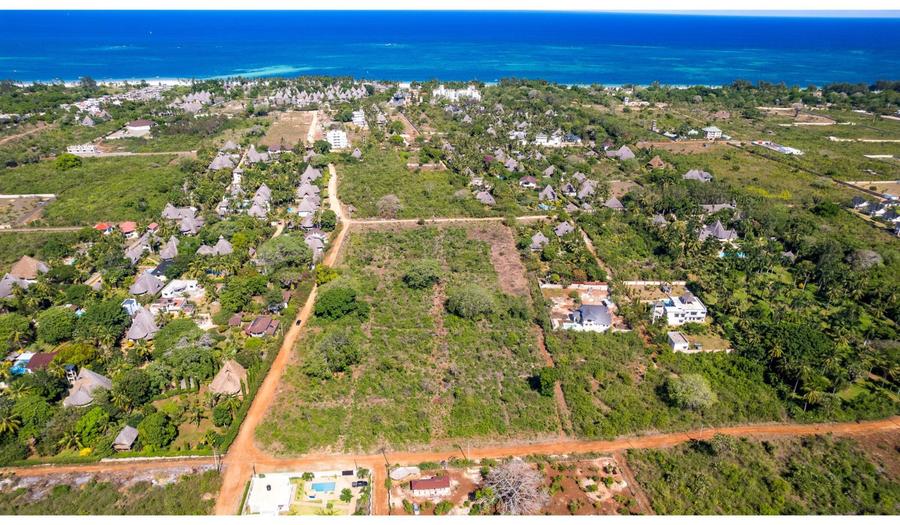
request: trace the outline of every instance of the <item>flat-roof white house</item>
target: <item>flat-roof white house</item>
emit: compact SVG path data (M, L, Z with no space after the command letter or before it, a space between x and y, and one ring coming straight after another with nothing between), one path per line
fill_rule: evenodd
M714 140L722 138L722 134L723 134L722 130L715 126L709 126L701 129L705 134L706 140Z
M670 346L674 352L687 352L689 349L689 342L681 332L671 331L667 333L668 342Z
M162 298L173 298L177 297L192 298L203 296L206 291L199 285L197 280L187 279L172 279L161 291Z
M707 314L707 309L703 303L695 296L691 292L687 291L682 295L677 297L670 295L665 299L655 304L652 310L652 321L655 322L659 319L665 319L668 326L679 326L690 322L700 323L704 322Z
M469 85L465 88L461 89L448 89L442 84L437 89L432 90L432 97L436 99L446 99L453 102L456 102L462 99L481 100L481 95L478 89L473 85Z
M343 149L349 147L349 143L347 135L343 130L338 130L329 130L326 134L326 139L330 144L332 149Z
M367 123L364 111L360 109L352 112L352 123L357 126L361 128L367 128Z
M68 145L66 149L68 153L76 155L93 155L97 153L97 150L95 145L91 143L85 143L87 144Z

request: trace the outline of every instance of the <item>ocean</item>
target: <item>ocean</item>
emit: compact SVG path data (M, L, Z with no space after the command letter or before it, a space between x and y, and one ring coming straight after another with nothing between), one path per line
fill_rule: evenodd
M315 74L390 80L476 80L491 82L507 77L534 78L569 84L648 84L656 81L672 85L720 85L738 79L805 85L900 78L900 18L813 18L540 12L421 12L121 11L0 11L0 78L27 81L72 80L87 75L99 80L287 76Z

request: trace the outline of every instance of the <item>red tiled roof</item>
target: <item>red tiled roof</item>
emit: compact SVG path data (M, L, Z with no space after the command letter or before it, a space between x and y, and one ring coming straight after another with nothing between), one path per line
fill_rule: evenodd
M450 487L450 480L448 476L444 475L445 476L436 476L428 479L412 480L410 483L410 490L430 490L448 488Z
M26 366L27 370L35 371L43 369L47 367L52 362L56 355L56 352L45 353L43 352L39 352L34 354Z
M124 233L131 233L135 231L137 227L136 222L132 221L127 221L119 224L119 229Z
M94 228L95 229L99 231L103 231L107 230L111 228L111 225L107 223L101 222L102 223L97 223Z

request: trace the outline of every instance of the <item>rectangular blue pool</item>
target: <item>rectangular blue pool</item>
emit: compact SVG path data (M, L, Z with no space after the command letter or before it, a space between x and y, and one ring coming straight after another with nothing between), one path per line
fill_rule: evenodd
M312 483L310 487L313 491L320 492L327 492L334 491L336 484L335 482L320 482L318 483Z

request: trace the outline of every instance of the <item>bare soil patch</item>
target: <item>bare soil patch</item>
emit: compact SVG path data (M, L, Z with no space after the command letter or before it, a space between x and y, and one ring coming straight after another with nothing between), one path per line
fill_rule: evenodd
M505 293L522 297L529 297L529 288L525 269L515 245L515 240L509 228L501 224L484 223L475 225L470 225L467 229L470 238L487 242L491 248L491 262L498 276L501 289Z
M848 181L848 183L863 189L868 190L875 191L882 194L887 193L895 195L900 195L900 181Z
M626 180L625 181L619 180L610 181L610 193L611 197L620 198L622 197L634 188L640 185L635 182Z
M874 464L878 466L880 472L893 481L900 482L900 461L898 461L898 454L900 454L900 433L893 431L887 431L866 435L857 435L852 437L866 454Z
M18 227L26 225L41 218L43 210L47 203L54 199L35 197L20 197L9 199L0 199L0 225L9 225L9 227Z
M283 143L286 147L291 147L295 145L299 142L305 143L311 125L313 120L314 111L287 111L278 113L260 143L266 146L275 146Z
M637 147L643 149L657 149L680 154L690 154L705 153L723 147L725 144L721 142L711 142L703 140L688 140L684 141L641 141L636 144Z

